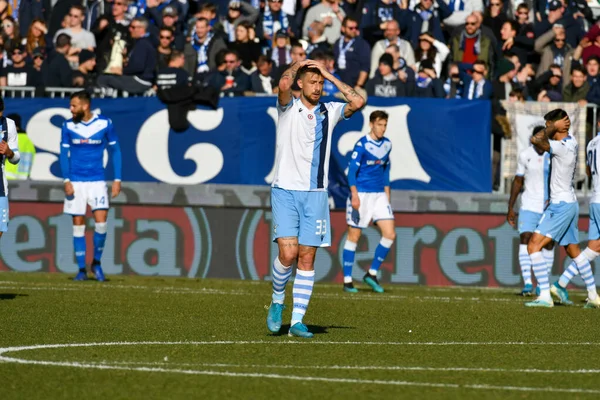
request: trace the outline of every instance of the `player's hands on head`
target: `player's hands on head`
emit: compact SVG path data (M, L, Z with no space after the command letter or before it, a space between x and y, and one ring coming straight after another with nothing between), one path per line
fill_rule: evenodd
M568 116L560 120L554 122L554 125L558 132L559 131L564 131L569 129L570 127L570 120Z
M121 181L114 181L112 187L111 192L112 198L113 198L117 197L120 193L121 189Z
M508 210L507 217L507 222L513 227L515 227L516 226L515 221L516 218L514 210L512 208Z
M64 183L64 188L66 196L72 196L74 193L74 189L72 183L73 182L68 181Z

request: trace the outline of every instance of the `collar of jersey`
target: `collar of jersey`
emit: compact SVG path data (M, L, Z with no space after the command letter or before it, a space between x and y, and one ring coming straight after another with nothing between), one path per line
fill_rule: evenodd
M83 125L88 126L98 118L98 115L94 113L91 119L88 121L86 122L82 121L78 122Z
M367 133L366 135L367 141L368 141L374 144L379 147L380 146L384 143L384 138L383 138L379 141L377 141L371 138L370 133Z

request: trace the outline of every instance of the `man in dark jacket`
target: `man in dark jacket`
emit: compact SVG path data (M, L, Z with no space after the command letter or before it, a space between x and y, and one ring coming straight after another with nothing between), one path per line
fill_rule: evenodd
M586 100L590 87L587 80L586 71L583 67L576 63L571 70L571 82L563 90L563 102L576 102L583 106L587 104L587 100Z
M237 53L230 50L225 53L225 62L226 68L222 71L212 71L206 78L206 83L213 88L221 91L222 95L227 96L241 96L245 91L249 91L251 88L249 76L240 69L241 62Z
M600 105L600 76L599 72L600 68L600 59L597 55L593 55L588 58L586 66L587 74L588 78L587 78L590 89L587 96L587 101L596 105Z
M404 35L405 39L410 41L414 48L417 48L419 43L419 36L424 32L430 33L432 37L441 42L446 42L441 26L441 21L449 17L452 13L449 7L444 0L420 0L419 4L415 8L411 13L407 19L407 28Z
M44 79L44 83L46 87L72 87L73 81L73 71L68 61L67 56L71 46L71 37L66 34L60 34L57 38L55 52L49 62Z
M145 17L137 17L131 23L129 27L134 44L121 75L117 74L113 75L103 75L98 78L98 86L118 89L133 94L142 94L152 87L157 60L156 51L147 33L148 21Z
M416 78L415 97L428 98L444 98L445 94L442 82L437 78L436 73L431 60L423 60L420 65L418 73Z

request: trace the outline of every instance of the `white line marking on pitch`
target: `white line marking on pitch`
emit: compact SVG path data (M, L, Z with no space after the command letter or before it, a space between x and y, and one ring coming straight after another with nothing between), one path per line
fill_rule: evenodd
M11 347L0 349L0 361L22 364L70 367L90 369L175 373L191 375L221 376L228 377L257 378L286 380L322 382L331 383L348 383L361 384L444 388L510 391L594 394L600 394L600 390L594 389L566 388L501 386L477 384L467 384L461 385L444 383L418 382L391 380L377 380L342 378L331 378L311 376L303 376L259 373L243 373L224 371L177 369L154 367L131 367L111 365L104 365L85 363L19 359L2 355L6 353L49 348L84 347L122 345L137 345L160 344L164 345L175 344L206 344L227 343L231 342L111 342L106 343L70 344L57 344ZM239 344L243 342L233 342Z
M188 367L192 366L211 367L244 368L292 369L338 370L377 370L386 371L445 372L491 372L510 373L569 374L600 374L600 369L557 370L545 369L514 369L492 368L452 367L433 367L411 366L366 366L352 365L308 366L267 364L263 365L257 364L245 364L211 363L192 363L166 362L152 362L104 361L101 362L86 362L96 365L154 365L178 367Z

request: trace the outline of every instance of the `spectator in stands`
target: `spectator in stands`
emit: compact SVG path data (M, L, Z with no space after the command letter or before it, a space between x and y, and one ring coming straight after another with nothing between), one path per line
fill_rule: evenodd
M73 72L73 86L89 89L96 87L97 75L95 71L96 63L96 58L95 53L87 49L82 49L78 55L78 69Z
M27 54L32 54L34 49L38 48L47 49L48 46L46 42L45 36L48 32L44 21L40 19L34 19L27 32L24 42Z
M494 80L492 86L494 99L498 101L503 100L508 100L510 92L514 89L513 84L513 79L516 75L517 72L515 64L505 58L501 58L498 62L496 70L497 79Z
M468 68L477 60L485 61L487 65L490 65L494 54L494 50L491 40L487 36L482 34L479 20L476 14L472 14L467 17L465 26L459 35L454 36L451 40L450 45L452 57L451 62L466 64Z
M306 53L304 49L300 43L296 43L291 46L291 63L294 63L303 61L307 59ZM275 71L274 74L276 82L277 84L281 75L289 68L290 64L277 68L273 67ZM296 82L292 86L292 92L300 90Z
M94 51L96 47L96 41L94 35L89 31L83 28L83 25L85 17L85 8L79 4L71 7L69 14L69 27L64 29L57 31L54 37L54 42L56 42L56 38L61 34L68 34L71 38L71 55L76 55L83 49Z
M393 61L393 70L397 75L400 80L405 83L409 81L413 83L413 86L416 79L416 75L415 70L407 66L406 61L401 57L398 46L395 44L390 44L386 50L386 53L392 55Z
M3 69L0 75L0 86L34 86L32 79L32 69L26 62L26 56L25 47L22 45L18 45L10 50L12 64Z
M14 17L19 21L20 31L20 36L24 37L26 36L30 26L33 24L35 19L47 21L50 19L50 16L54 2L45 0L10 0L13 6L16 6L17 10L11 10ZM27 54L32 54L29 50Z
M417 76L414 96L422 98L444 98L445 94L442 82L438 79L431 60L425 60L421 62Z
M362 87L366 84L369 74L370 62L370 49L368 44L360 35L358 28L359 25L357 20L351 17L346 17L342 24L342 37L333 45L333 50L337 68L343 82L353 87L357 86Z
M172 31L174 37L173 41L173 45L176 50L182 51L186 42L185 36L183 32L182 24L180 23L179 18L177 7L169 5L162 9L162 19L161 28L170 28Z
M416 63L413 49L409 42L400 38L400 28L398 22L394 20L387 22L384 32L385 39L383 39L375 43L371 52L370 63L370 77L374 76L378 68L378 61L385 52L386 48L391 44L396 44L400 50L400 54L405 60L409 67L414 67Z
M174 33L173 28L169 27L162 27L159 31L159 45L157 48L157 70L169 67L168 66L171 54L173 50L173 45L175 37Z
M260 55L257 61L257 70L253 72L250 77L251 83L251 91L256 93L269 94L277 93L278 89L275 84L273 65L273 61L265 55Z
M66 34L61 34L56 38L55 53L49 63L48 68L44 75L44 83L46 87L59 87L63 88L72 87L73 79L73 71L66 56L69 54L71 45L71 37Z
M32 69L31 73L33 78L34 86L39 87L44 86L44 77L43 73L44 63L46 58L46 54L45 49L41 48L36 48L30 53L33 61L32 65Z
M174 87L182 87L190 85L191 78L184 68L185 61L185 57L183 53L177 50L173 50L170 55L167 67L159 69L157 76L156 83L158 90L162 90Z
M391 54L385 53L379 59L378 73L372 78L368 82L366 86L366 91L369 96L386 97L409 97L413 95L414 87L414 82L404 82L400 80L397 73L394 73L393 66L393 58Z
M114 24L121 25L127 27L131 20L128 16L127 13L128 4L128 0L114 0L111 9L112 21Z
M600 57L600 23L596 23L591 27L589 31L576 48L573 56L575 60L583 59L583 64L587 63L588 58L593 55Z
M535 38L533 23L530 22L530 9L527 3L523 2L518 5L515 13L516 21L519 25L518 32L517 36L521 37L525 37L531 40Z
M475 100L479 99L484 100L491 99L493 94L492 85L486 78L488 74L488 68L486 63L482 60L478 60L473 64L471 76L465 73L463 79L462 78L463 83L462 98L470 100Z
M15 46L21 44L21 39L18 25L14 18L9 16L2 20L2 35L4 38L4 43L7 49L13 48Z
M446 98L451 99L455 99L462 98L463 86L461 79L460 69L456 63L452 63L448 70L448 77L444 85L444 90L446 94Z
M272 42L276 33L281 30L288 34L289 36L294 37L297 31L297 28L293 16L288 16L282 9L283 0L269 0L264 8L263 13L259 16L256 28L257 36L261 39L265 40L268 47L272 47Z
M520 89L514 89L510 92L509 97L509 102L525 102L525 96L522 90Z
M384 39L386 29L388 26L388 22L395 21L408 31L410 23L410 11L402 9L397 1L389 0L375 0L367 2L364 6L363 13L360 25L362 36L372 47L377 42ZM377 68L379 58L371 60L372 70ZM406 38L410 41L410 36Z
M242 23L246 23L252 26L257 20L259 16L259 10L255 8L249 3L242 0L230 0L229 4L227 17L223 24L225 33L228 39L228 42L232 42L236 41L237 32L236 31L237 26Z
M98 86L111 88L127 92L131 94L142 94L152 87L157 60L156 51L152 43L147 34L149 21L143 17L137 17L131 23L129 27L134 44L125 63L126 64L121 71L117 71L112 75L101 75L98 79Z
M588 58L586 66L588 83L590 87L587 98L588 102L593 104L600 105L600 77L599 73L600 67L600 57L593 55Z
M194 25L190 31L194 32L196 20L203 18L207 20L209 25L211 29L212 34L223 39L224 42L227 42L227 37L225 33L222 25L219 21L217 12L219 11L217 7L214 3L208 2L201 5L199 10L195 15Z
M342 23L346 15L342 8L339 4L339 0L324 0L318 4L308 9L306 14L302 31L302 37L308 37L308 27L315 21L322 22L325 26L324 34L327 39L328 43L333 44L337 42L341 35L341 31Z
M426 33L440 43L444 43L445 39L441 25L441 21L449 17L452 12L446 3L442 0L420 0L413 12L409 13L407 31L409 34L404 36L412 43L413 47L417 48L422 35Z
M574 64L571 70L571 82L564 88L562 93L564 102L577 102L581 106L585 106L587 103L587 98L590 88L587 78L586 70L580 64Z
M541 54L541 60L537 70L536 76L539 76L548 70L551 64L557 64L563 68L563 76L567 76L569 73L572 59L574 55L574 51L566 41L566 36L565 29L559 25L555 25L552 29L542 35L535 40L535 51Z
M241 71L240 67L241 63L237 54L235 51L228 50L225 54L225 59L226 69L223 71L214 71L209 74L206 79L206 83L216 89L221 91L221 94L227 96L241 96L245 92L250 90L250 80L248 75Z
M314 51L313 54L313 60L314 60L322 64L328 72L338 79L342 80L339 75L335 69L335 60L332 53L325 52L321 51ZM335 95L340 92L338 88L329 80L325 80L323 85L322 94L325 96L331 96Z
M452 13L449 17L443 20L445 25L451 28L455 28L464 24L466 24L468 16L474 12L478 12L482 13L484 11L483 4L483 0L442 0L448 4L449 8Z
M510 20L503 23L500 33L503 51L509 51L517 56L521 65L524 65L528 63L529 55L534 49L534 39L526 36L518 35L520 28L519 24L515 21Z
M202 77L210 71L214 71L216 67L216 55L219 51L228 48L222 38L213 34L209 21L204 18L199 18L195 24L195 29L192 38L192 45L197 53L197 59L196 74Z
M563 81L562 80L562 68L558 65L554 64L550 66L549 70L536 78L533 84L534 90L532 94L532 98L542 102L544 97L551 97L560 101L562 98Z
M542 15L542 20L534 25L534 33L537 38L541 37L543 34L551 30L554 26L559 25L563 27L565 31L565 41L573 48L575 48L583 37L583 30L581 24L573 18L573 14L569 13L565 13L565 7L562 0L550 0L548 3L548 15Z
M419 37L419 45L415 52L416 67L418 71L421 61L428 59L433 61L434 68L437 76L441 76L443 63L444 63L450 52L449 48L442 42L436 39L427 33L422 33Z
M318 21L314 21L308 28L308 39L307 44L306 51L308 58L312 59L311 54L316 51L327 52L332 52L332 47L327 40L327 36L324 36L325 26L322 22Z
M533 98L531 97L534 92L534 87L535 70L531 64L525 64L519 69L517 74L513 79L513 90L519 90L526 99Z
M291 64L291 45L290 40L288 35L285 31L281 30L275 34L274 39L273 48L271 54L271 58L276 69L280 69L286 66Z
M112 18L108 19L100 18L97 21L97 25L95 37L97 37L98 70L108 73L112 73L123 69L123 55L127 46L127 42L130 41L130 34L128 28L130 21L126 13L127 9L127 0L114 0L111 11Z
M503 0L490 0L487 8L484 15L483 24L491 29L497 41L501 41L501 30L505 22L509 21L505 9Z
M235 50L239 55L242 62L241 68L247 72L252 71L261 55L261 45L250 36L255 34L251 24L248 22L243 21L238 23L235 29L236 31L236 41L230 44L230 49Z

